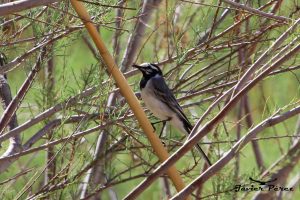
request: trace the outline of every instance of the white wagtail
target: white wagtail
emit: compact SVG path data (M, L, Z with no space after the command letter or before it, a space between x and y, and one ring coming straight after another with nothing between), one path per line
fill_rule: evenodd
M165 122L166 121L170 121L170 123L180 131L188 135L193 127L187 118L182 109L178 103L172 92L168 87L163 77L162 71L160 69L157 65L149 63L144 63L140 65L133 65L133 67L138 69L142 72L143 76L140 83L141 96L147 107L153 114L161 120ZM209 166L212 164L204 152L198 144L196 146L199 151L202 155Z

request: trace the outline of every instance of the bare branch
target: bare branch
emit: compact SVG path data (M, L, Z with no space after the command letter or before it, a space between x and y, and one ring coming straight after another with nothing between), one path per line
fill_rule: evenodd
M7 81L7 77L6 74L2 75L0 73L0 96L3 106L4 110L5 109L9 106L12 101L12 97L10 88ZM8 147L7 149L0 157L1 158L20 152L22 149L22 145L21 140L19 134L15 136L10 138L10 142ZM17 117L15 113L13 113L8 121L9 130L13 130L14 129L18 126ZM13 161L9 161L0 165L0 173L7 169ZM4 54L0 54L0 69L5 62Z
M143 191L155 180L171 166L190 150L198 141L212 130L218 123L218 122L222 121L225 116L250 89L252 88L268 74L277 67L278 67L297 53L300 49L300 44L299 44L291 50L285 55L283 56L266 69L259 75L254 79L247 85L229 101L217 115L210 121L201 127L199 131L195 134L194 134L197 130L200 125L199 123L196 123L191 133L195 135L191 138L180 148L162 164L155 170L155 172L142 182L132 191L125 197L128 199L136 197ZM218 99L221 99L234 88L232 88L229 90Z
M17 94L7 107L0 119L0 134L1 136L5 128L19 107L24 98L32 84L35 78L41 67L43 58L44 58L45 54L45 50L42 50L42 51L38 57L36 62L29 74L27 78L24 82Z
M267 13L250 7L233 1L229 0L221 0L224 2L236 8L248 11L248 12L259 15L260 16L275 20L281 21L288 22L292 21L292 19L282 16L277 16L272 13Z
M219 171L232 159L233 159L237 152L239 152L246 144L250 142L252 138L256 137L257 134L263 130L269 127L273 126L294 116L300 113L300 106L297 107L282 114L273 116L263 121L256 126L252 129L235 144L225 155L198 177L190 184L187 186L180 192L171 199L176 200L183 199L186 197L192 192L196 189L198 184L206 182L209 178L216 174Z
M32 8L41 6L45 6L45 5L61 1L62 0L18 0L16 1L15 1L3 4L0 5L0 16L3 16L11 14Z
M147 0L145 1L144 1L141 13L141 15L138 20L135 27L136 27L130 37L129 36L128 44L121 63L121 71L125 72L132 64L134 61L136 54L137 53L143 38L147 25L147 24L150 19L151 15L154 10L159 4L162 0Z

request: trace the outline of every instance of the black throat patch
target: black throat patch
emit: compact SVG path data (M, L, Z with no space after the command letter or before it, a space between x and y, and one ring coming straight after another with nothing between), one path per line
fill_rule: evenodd
M147 83L150 78L147 78L143 76L140 82L140 89L146 88L145 87Z

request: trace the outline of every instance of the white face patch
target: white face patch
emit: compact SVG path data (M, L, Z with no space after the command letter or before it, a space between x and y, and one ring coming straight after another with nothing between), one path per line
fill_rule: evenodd
M147 67L151 64L149 63L143 63L138 66L145 67Z
M158 71L157 67L155 67L155 66L150 64L149 67L153 69L154 71Z
M145 74L149 75L153 73L154 72L159 72L160 70L155 66L150 63L143 63L138 66L142 67L142 69L141 69Z

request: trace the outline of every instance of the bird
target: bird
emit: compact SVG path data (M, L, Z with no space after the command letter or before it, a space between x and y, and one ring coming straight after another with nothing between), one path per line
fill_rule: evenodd
M169 121L172 126L173 126L181 132L187 135L190 133L193 127L184 113L173 93L169 88L164 78L161 70L158 65L151 63L145 63L138 65L133 63L132 67L136 68L142 72L143 76L140 82L140 90L142 99L148 109L152 112L154 116L158 118L164 122ZM196 144L196 147L199 152L204 158L206 163L210 166L212 165L209 159L199 145L200 144Z

